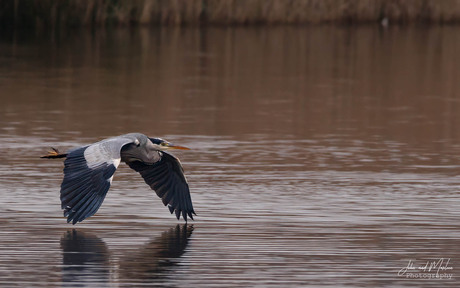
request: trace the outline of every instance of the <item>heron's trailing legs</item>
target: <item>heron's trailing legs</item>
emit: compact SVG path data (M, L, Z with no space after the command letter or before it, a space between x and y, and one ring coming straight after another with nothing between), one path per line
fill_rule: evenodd
M40 157L41 158L46 158L50 159L57 158L63 158L67 157L67 154L65 153L59 153L59 150L55 148L51 147L52 150L48 151L48 154Z

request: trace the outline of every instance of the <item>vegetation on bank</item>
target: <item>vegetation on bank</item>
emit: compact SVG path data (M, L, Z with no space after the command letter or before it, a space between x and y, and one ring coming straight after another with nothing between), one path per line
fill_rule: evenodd
M296 24L319 23L368 23L384 21L391 23L460 23L460 0L0 0L0 24L3 28L8 27L56 27L122 25L155 25L162 24L185 25L218 24L224 25L239 24Z

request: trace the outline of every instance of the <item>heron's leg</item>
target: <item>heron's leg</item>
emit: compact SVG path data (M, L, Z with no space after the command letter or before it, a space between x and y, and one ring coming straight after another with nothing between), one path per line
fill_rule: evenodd
M55 148L51 147L52 150L48 151L48 154L40 157L41 158L46 158L50 159L55 158L63 158L67 156L67 154L65 153L59 153L59 150Z

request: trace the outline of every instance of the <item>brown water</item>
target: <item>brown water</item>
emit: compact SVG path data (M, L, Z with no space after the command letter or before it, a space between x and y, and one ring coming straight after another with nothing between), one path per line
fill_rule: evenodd
M280 27L274 28L150 29L66 32L57 37L45 34L3 35L0 46L0 287L293 287L458 287L460 274L460 59L458 55L460 39L457 27L423 27L395 28ZM197 218L186 226L174 218L135 172L120 164L111 189L98 214L74 226L67 224L60 209L59 186L62 179L62 162L38 159L51 146L64 150L112 136L137 131L194 148L180 154L191 188ZM452 279L410 279L437 274L452 274ZM420 267L428 261L443 261L429 271ZM413 260L415 268L399 274Z

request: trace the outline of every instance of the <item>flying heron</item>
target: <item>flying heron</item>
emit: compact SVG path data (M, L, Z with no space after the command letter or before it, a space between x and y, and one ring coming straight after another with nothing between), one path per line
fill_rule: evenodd
M110 187L114 173L121 161L125 162L131 168L140 173L144 180L156 193L162 200L163 204L168 207L171 213L175 213L178 221L181 215L187 223L187 216L193 220L194 211L188 185L179 159L163 151L174 149L190 150L189 148L172 144L160 138L150 138L140 133L132 133L105 139L96 143L74 149L62 154L56 148L40 158L67 158L64 162L64 178L61 186L60 195L61 205L68 223L75 224L95 214L101 205Z

